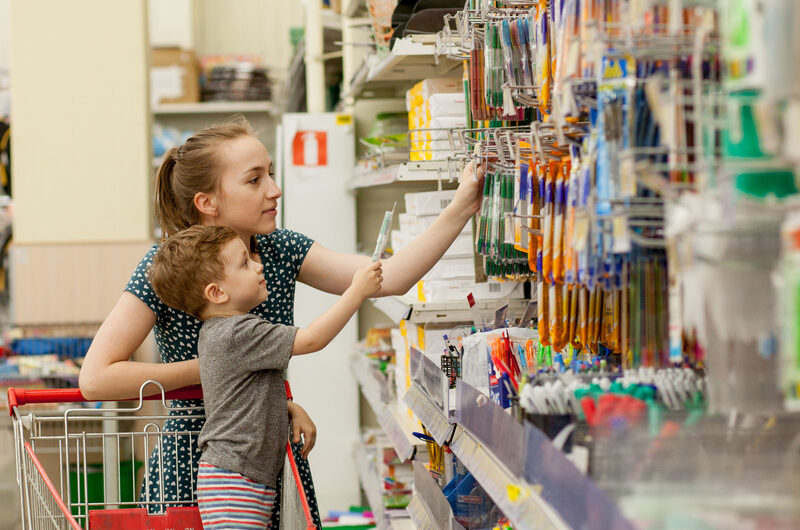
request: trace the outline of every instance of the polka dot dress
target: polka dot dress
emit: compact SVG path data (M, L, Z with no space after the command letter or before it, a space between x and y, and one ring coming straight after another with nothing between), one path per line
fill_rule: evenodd
M186 412L181 412L181 418L165 420L161 447L154 449L150 457L140 500L147 503L153 513L163 511L163 504L149 504L192 501L197 474L198 463L201 452L197 446L197 436L187 434L193 431L198 434L205 420L186 418ZM271 322L289 325L294 324L294 300L296 277L303 261L313 241L302 234L279 228L271 234L255 236L257 250L260 256L270 294L268 300L250 311ZM154 334L162 362L174 362L196 358L198 333L202 322L187 314L166 306L155 293L146 277L146 272L157 249L155 244L138 265L125 289L143 301L157 316ZM293 444L293 450L311 512L317 527L321 527L314 488L307 460L300 457L301 444ZM173 407L202 406L202 401L178 400L172 402ZM279 528L280 509L278 504L273 513L273 528ZM277 489L279 497L281 485L279 481Z

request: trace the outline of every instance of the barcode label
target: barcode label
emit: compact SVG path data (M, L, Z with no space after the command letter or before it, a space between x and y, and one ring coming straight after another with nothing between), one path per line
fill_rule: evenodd
M489 284L489 292L492 293L496 293L500 291L501 290L501 286L500 284L496 284L492 283L494 284Z
M440 199L440 207L443 209L447 207L451 201L450 199Z

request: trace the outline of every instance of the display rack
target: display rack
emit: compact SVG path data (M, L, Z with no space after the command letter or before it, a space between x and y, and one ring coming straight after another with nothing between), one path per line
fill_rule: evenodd
M420 462L414 462L414 495L407 509L411 516L417 528L439 530L462 530L463 526L455 521L452 509L439 486L433 479L425 465Z
M450 448L514 525L515 529L540 529L547 528L568 529L569 527L561 518L543 499L538 493L536 486L528 484L520 477L509 470L489 451L466 430L457 426Z
M363 355L355 355L351 361L351 368L362 392L376 416L381 427L389 438L399 458L404 461L411 459L417 446L422 446L423 442L410 434L418 429L406 411L400 410L398 402L388 402L388 388L381 386L375 374L377 370L371 366Z
M370 507L374 515L379 528L385 528L384 522L385 516L381 495L381 484L375 471L366 456L366 450L362 445L358 445L355 450L355 455L356 465L360 481Z
M412 384L409 390L403 398L404 403L413 411L415 415L426 428L432 437L436 440L437 444L441 445L448 441L452 435L454 426L443 412L418 385Z
M353 18L365 13L366 9L365 2L362 0L346 0L346 3L342 7L342 16Z
M442 322L464 322L473 320L473 315L466 300L457 300L438 302L421 302L406 296L400 297L386 297L371 299L372 304L393 321L407 320L416 324L424 324ZM508 315L522 315L528 303L528 299L509 299ZM494 311L501 300L495 299L476 300L476 307L482 311Z
M392 88L402 93L416 82L422 79L430 77L442 77L461 65L460 61L455 60L443 55L436 55L436 35L413 35L396 40L391 51L384 56L374 54L367 57L358 70L351 83L349 92L343 99L358 97L365 90L385 88Z
M252 113L257 112L262 113L277 114L272 101L208 101L210 102L186 103L164 103L156 105L152 108L152 112L157 115L182 114L219 114Z
M397 182L434 182L450 179L450 170L447 161L413 161L377 169L358 174L349 182L349 189L356 189L389 184Z

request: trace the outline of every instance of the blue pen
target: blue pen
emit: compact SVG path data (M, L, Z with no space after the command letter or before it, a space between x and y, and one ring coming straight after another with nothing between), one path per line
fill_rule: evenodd
M523 374L524 373L528 373L528 369L524 351L523 347L521 345L517 345L517 353L520 360L520 368Z
M418 432L412 432L412 435L419 439L423 441L432 443L436 443L435 439L432 437L426 434Z

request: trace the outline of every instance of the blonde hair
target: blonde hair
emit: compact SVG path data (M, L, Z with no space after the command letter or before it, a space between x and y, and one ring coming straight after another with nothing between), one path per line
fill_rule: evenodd
M249 122L239 113L223 123L200 130L191 137L181 146L171 148L166 154L156 177L155 194L155 217L162 229L162 240L190 226L200 222L200 216L194 204L194 197L198 192L211 193L218 189L220 167L219 146L224 142L244 136L254 136L254 132Z
M168 238L160 244L148 272L148 278L155 292L165 304L201 319L200 315L207 303L204 293L205 287L209 284L224 278L224 264L221 254L224 247L238 236L232 229L220 226L208 226L196 225L185 229Z

